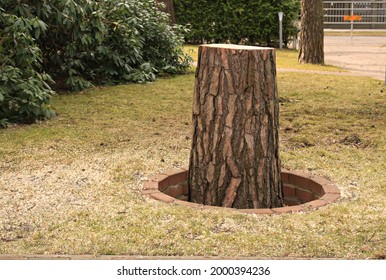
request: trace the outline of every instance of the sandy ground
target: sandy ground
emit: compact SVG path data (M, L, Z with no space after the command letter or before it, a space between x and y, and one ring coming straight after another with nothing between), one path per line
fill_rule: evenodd
M352 42L350 36L325 36L325 60L326 64L339 66L348 70L352 73L370 77L384 81L385 80L386 62L386 36L354 36Z

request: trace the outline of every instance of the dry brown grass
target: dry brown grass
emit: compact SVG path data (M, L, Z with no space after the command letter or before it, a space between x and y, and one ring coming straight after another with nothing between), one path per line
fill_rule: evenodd
M341 77L303 73L282 73L277 77L281 99L280 133L281 157L284 167L323 176L337 183L343 195L337 203L311 212L270 216L255 216L224 210L213 211L169 205L143 197L140 192L144 180L163 170L188 165L191 131L191 110L194 74L162 79L148 85L129 85L91 89L81 93L60 95L52 101L59 114L58 119L29 126L19 126L0 131L0 254L124 254L154 256L200 256L285 258L343 258L347 259L384 258L386 253L385 195L386 145L385 121L386 103L385 96L386 88L378 81L360 77Z

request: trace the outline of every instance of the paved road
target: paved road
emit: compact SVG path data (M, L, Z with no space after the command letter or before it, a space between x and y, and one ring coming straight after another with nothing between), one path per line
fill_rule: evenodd
M326 64L336 65L344 68L353 73L371 77L384 81L385 80L386 62L386 36L354 36L351 44L351 36L325 36L325 60Z

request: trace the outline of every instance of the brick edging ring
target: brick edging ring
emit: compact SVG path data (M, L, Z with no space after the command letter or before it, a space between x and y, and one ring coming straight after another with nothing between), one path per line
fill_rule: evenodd
M330 181L320 177L310 175L303 172L282 169L281 174L283 185L284 198L286 206L277 208L245 209L228 208L204 205L187 201L188 186L187 188L188 168L177 169L169 170L155 176L144 182L142 193L154 199L168 203L185 206L208 209L230 209L245 213L258 214L272 214L289 213L316 209L336 201L340 196L340 192L337 186Z

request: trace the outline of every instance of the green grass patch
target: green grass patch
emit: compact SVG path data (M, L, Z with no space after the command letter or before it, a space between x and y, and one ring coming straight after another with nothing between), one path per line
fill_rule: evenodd
M302 64L298 64L298 51L294 50L281 50L277 49L276 52L277 57L276 61L278 69L279 68L293 69L302 70L323 71L340 72L348 72L341 68L335 66L329 65L324 65ZM195 62L199 61L198 60L198 46L194 45L184 45L184 51L190 54Z
M298 61L298 51L296 50L277 50L277 67L280 68L292 69L305 70L320 71L341 72L347 72L347 71L341 68L335 66L329 65L325 65L303 64L299 64Z
M311 212L270 216L255 216L224 210L213 211L169 205L143 197L140 193L144 180L166 169L188 165L192 129L191 114L194 74L162 79L150 84L94 88L80 93L59 95L53 99L53 105L59 114L57 119L28 126L18 126L0 131L0 206L0 254L123 254L153 256L201 256L278 258L342 258L347 259L384 258L386 243L385 202L386 138L385 126L386 100L386 88L379 81L362 77L342 77L302 73L278 73L278 84L280 99L280 156L284 167L303 171L328 178L339 185L343 197L336 203Z

